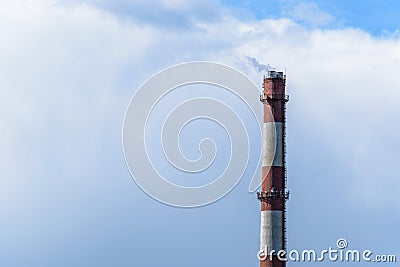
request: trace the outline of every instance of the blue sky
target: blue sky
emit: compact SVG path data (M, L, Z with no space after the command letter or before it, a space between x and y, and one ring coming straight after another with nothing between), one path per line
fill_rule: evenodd
M290 10L297 6L305 3L313 5L319 9L331 15L335 18L336 26L349 27L354 27L362 29L374 35L379 36L386 31L393 32L399 28L398 14L400 6L399 1L378 1L374 0L360 1L327 1L323 0L311 1L303 1L291 0L287 1L277 0L261 1L263 0L253 1L244 1L224 0L222 3L235 9L247 11L248 15L253 16L258 19L269 18L277 18L288 15L300 22L305 21L290 15Z
M399 241L400 205L396 193L400 188L398 164L400 157L399 128L396 124L399 112L400 82L396 78L400 72L399 3L392 1L263 1L246 2L226 1L109 1L105 0L69 1L39 0L0 2L0 152L0 266L150 266L212 266L216 265L245 266L258 265L256 254L259 248L259 203L254 195L247 192L251 178L247 174L232 192L212 205L194 209L175 208L159 203L141 191L131 178L125 164L121 137L124 114L131 97L146 79L168 66L192 60L216 61L236 68L246 74L257 84L261 83L260 63L287 70L287 89L291 99L288 105L288 186L292 196L288 204L288 248L325 250L343 236L348 240L350 249L370 249L379 254L395 254L400 258ZM184 152L195 158L198 147L186 136ZM187 132L196 131L196 138L208 132L189 128ZM219 141L225 137L216 130L212 135ZM304 267L310 263L297 263ZM326 261L325 266L335 265ZM228 147L222 142L220 148Z

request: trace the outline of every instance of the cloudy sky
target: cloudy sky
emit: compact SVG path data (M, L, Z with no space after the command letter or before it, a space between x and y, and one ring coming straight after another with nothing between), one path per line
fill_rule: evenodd
M64 0L2 0L0 7L0 266L161 266L258 266L257 254L259 243L259 204L254 194L249 194L247 190L251 177L245 177L232 192L212 205L193 209L175 208L159 203L141 191L131 178L125 164L121 138L124 114L131 97L148 77L171 65L194 60L215 61L235 67L260 85L265 64L287 71L287 89L291 99L288 105L288 187L292 194L288 206L288 249L311 249L322 250L335 245L337 238L346 238L351 249L371 249L375 254L395 254L400 258L399 238L400 202L397 197L400 187L398 163L400 159L399 125L400 71L400 4L396 1L283 1L279 0L235 1L202 1L162 0L156 1ZM297 263L304 267L310 263Z

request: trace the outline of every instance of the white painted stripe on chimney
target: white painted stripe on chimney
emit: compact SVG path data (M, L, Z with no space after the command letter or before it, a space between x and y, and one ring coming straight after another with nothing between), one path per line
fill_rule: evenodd
M264 123L263 130L263 139L262 162L262 167L271 166L283 166L283 149L282 145L283 133L283 124L280 122L268 122ZM274 124L275 126L275 132L274 129Z
M277 255L278 251L283 249L283 211L269 210L267 211L261 211L261 225L260 246L260 250L263 250L266 255L270 255L270 251L274 250L273 255Z

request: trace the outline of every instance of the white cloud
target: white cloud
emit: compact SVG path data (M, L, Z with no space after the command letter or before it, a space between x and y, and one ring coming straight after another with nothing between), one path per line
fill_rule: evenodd
M218 20L212 21L190 19L194 22L191 28L167 31L154 25L121 19L104 9L98 9L90 5L79 4L71 6L59 5L52 1L13 1L0 3L0 24L3 29L0 44L0 111L2 135L0 143L2 152L1 169L8 178L2 180L2 190L13 185L16 180L27 179L33 175L19 169L21 161L31 166L46 168L48 156L59 153L60 161L76 161L74 168L78 167L79 153L71 149L71 145L81 152L92 156L109 131L118 132L120 129L110 129L109 125L119 126L123 111L134 89L151 74L173 64L191 60L211 60L231 65L245 72L259 85L261 75L246 57L254 58L262 64L269 64L288 71L288 88L293 100L290 104L300 110L301 114L289 114L295 120L303 120L317 128L327 147L349 166L354 175L341 179L349 182L349 191L358 193L360 203L372 200L369 193L373 191L381 197L373 203L378 206L388 199L386 188L398 189L400 185L396 177L400 174L394 167L398 154L392 147L397 144L399 129L394 122L395 116L399 111L397 100L400 94L400 82L396 78L400 70L400 42L396 36L389 38L375 38L360 30L349 28L338 30L309 29L289 19L251 21L243 22L223 12ZM322 24L332 19L321 11L311 23ZM172 7L188 10L193 10L177 0ZM316 6L310 5L308 10L316 11ZM309 14L304 9L299 14ZM67 158L61 157L66 152Z
M0 46L0 126L2 130L0 141L0 180L1 200L0 208L12 208L18 210L18 201L24 203L34 191L32 187L42 184L44 191L46 185L38 182L44 179L63 181L72 181L78 179L77 175L68 176L69 172L75 173L84 166L94 166L97 154L110 131L118 131L118 128L107 131L107 124L119 127L122 122L116 120L121 119L124 107L120 108L121 98L132 85L121 85L118 80L128 62L138 62L152 39L153 30L122 23L115 18L85 5L71 8L60 7L49 1L10 1L0 3L0 23L2 30Z
M168 0L153 0L149 1L141 0L132 1L128 0L113 1L103 0L60 0L56 2L60 5L67 6L81 5L83 2L93 8L102 10L114 14L122 19L131 21L139 25L151 25L160 28L164 31L175 31L193 29L193 23L200 21L215 21L219 19L220 15L225 10L218 2L209 0L200 2L196 1Z
M316 3L312 2L301 2L294 5L290 5L284 10L284 14L292 18L301 22L306 23L314 27L323 26L327 26L334 22L335 18L329 13L322 10L318 7Z

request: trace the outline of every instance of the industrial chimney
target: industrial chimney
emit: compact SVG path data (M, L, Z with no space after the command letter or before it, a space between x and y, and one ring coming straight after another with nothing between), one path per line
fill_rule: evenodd
M262 156L262 181L261 192L258 192L258 198L261 202L261 221L260 250L265 254L265 259L260 259L260 267L282 267L286 266L286 261L281 261L278 257L278 252L286 249L286 207L285 203L289 197L289 193L286 189L286 164L285 160L286 150L285 142L286 104L289 99L285 92L286 75L282 72L268 71L263 80L263 92L260 96L260 100L264 105L263 147ZM280 256L286 256L281 254Z

